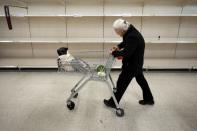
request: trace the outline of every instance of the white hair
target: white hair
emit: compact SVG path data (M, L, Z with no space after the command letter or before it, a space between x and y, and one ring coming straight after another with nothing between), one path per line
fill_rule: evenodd
M113 24L113 28L116 29L120 29L126 31L127 31L130 25L131 24L127 21L120 18L120 19L115 20Z

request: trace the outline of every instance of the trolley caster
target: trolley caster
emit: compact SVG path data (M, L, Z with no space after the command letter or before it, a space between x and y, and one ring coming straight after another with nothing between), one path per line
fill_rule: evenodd
M77 98L78 97L78 93L76 93L73 97L73 98ZM75 93L75 90L71 90L71 93Z
M77 98L78 97L78 93L76 93L73 97L73 98Z
M116 114L119 118L120 117L124 116L124 110L120 108L116 109Z
M68 101L67 103L67 107L69 110L73 110L75 106L75 103L72 101Z

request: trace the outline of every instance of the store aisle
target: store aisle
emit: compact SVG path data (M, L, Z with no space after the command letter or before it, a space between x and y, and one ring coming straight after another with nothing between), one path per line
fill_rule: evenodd
M120 118L115 115L114 111L104 106L102 102L104 98L108 98L109 96L108 88L103 83L97 82L89 82L84 89L80 92L79 96L76 100L76 107L74 111L70 111L65 107L66 99L70 95L70 90L76 82L80 79L81 75L77 73L65 73L67 74L52 72L0 72L0 130L5 131L91 131L95 130L100 131L197 131L197 94L197 73L175 73L149 72L145 74L154 95L156 104L153 106L142 106L137 103L142 98L141 91L135 80L133 80L120 104L125 110L125 117ZM115 82L119 72L113 72L112 75Z

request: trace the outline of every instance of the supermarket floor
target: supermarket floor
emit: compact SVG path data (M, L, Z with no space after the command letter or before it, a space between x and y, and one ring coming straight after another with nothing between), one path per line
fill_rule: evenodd
M138 100L142 99L141 91L134 78L121 102L121 107L125 108L125 117L120 118L115 115L114 111L104 106L103 99L109 97L109 91L105 84L98 82L89 82L86 86L80 93L78 99L75 100L76 104L76 107L74 111L69 111L65 105L66 98L70 95L70 90L81 76L79 73L67 73L65 74L53 72L0 72L0 130L3 131L94 131L92 130L101 131L197 131L197 73L185 73L173 72L175 73L152 72L144 73L149 83L155 98L156 104L153 106L142 106L138 104ZM112 77L116 82L119 72L113 72Z

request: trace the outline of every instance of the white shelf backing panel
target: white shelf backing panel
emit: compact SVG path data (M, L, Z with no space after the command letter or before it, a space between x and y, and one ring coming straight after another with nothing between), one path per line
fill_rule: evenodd
M0 1L0 16L4 16L5 15L4 10L4 5L6 4L5 0L4 1Z
M57 67L57 63L56 58L2 58L0 61L0 66L4 67L7 66L21 67L28 67L35 68L39 68L43 67L44 68Z
M166 18L164 17L144 17L143 20L142 33L145 38L158 38L159 35L161 39L164 38L177 38L178 34L179 20L179 18L177 17L173 17L175 18L171 17Z
M152 37L154 38L144 38L146 43L149 44L158 44L169 43L167 44L172 43L177 43L178 41L178 39L176 38L162 38L164 37L160 38Z
M104 20L104 37L111 37L112 38L113 37L118 38L118 37L115 32L112 26L114 21L119 17L105 17Z
M41 44L42 42L42 44L46 43L47 44L51 43L52 44L56 44L67 43L67 39L64 37L59 37L54 35L54 36L49 37L48 33L47 36L39 37L33 37L28 40L31 42L37 44Z
M189 69L196 68L197 64L197 59L175 59L165 58L161 59L151 58L145 58L144 60L144 64L143 68L154 69L186 69L184 68ZM113 68L121 69L122 65L122 61L116 59L116 60L113 65ZM106 58L103 60L105 61L108 59Z
M0 35L1 39L3 37L10 37L8 38L17 37L28 37L30 36L29 29L28 19L23 17L24 18L11 18L12 22L12 26L13 28L14 29L10 30L8 28L7 22L5 17L1 17L3 18L0 18Z
M181 18L180 30L179 37L180 38L192 38L190 39L195 38L197 39L197 17L185 17Z
M189 15L193 14L196 15L197 13L197 1L193 0L192 0L185 2L183 6L183 9L182 14L185 15Z
M82 58L103 58L103 44L101 43L68 43L68 48L70 53L74 56Z
M66 15L71 16L92 16L90 15L95 16L103 16L103 1L101 0L85 0L81 1L77 0L66 0Z
M145 58L174 58L175 56L176 44L174 43L161 43L157 44L146 44L145 47Z
M111 16L117 15L122 16L129 16L138 14L141 15L142 13L142 2L135 1L125 0L122 1L118 0L105 0L104 3L104 15Z
M67 44L65 43L60 44L52 43L47 43L49 44L45 43L44 44L42 43L38 43L34 44L33 42L32 46L33 44L33 57L36 58L56 58L58 57L57 50L58 48L63 47L67 47Z
M117 69L121 69L122 65L122 60L115 59L114 63L113 64L112 68ZM109 56L108 56L104 58L103 63L105 65L107 60Z
M14 7L10 7L9 9L10 13L11 16L15 16L20 17L27 16L27 11L28 13L27 9L23 8ZM5 16L4 5L0 5L0 16ZM18 5L17 3L16 5Z
M29 0L28 3L28 15L65 15L65 2L62 0Z
M185 68L189 69L193 68L197 66L197 61L196 57L195 59L164 59L166 58L162 59L158 58L159 59L145 59L144 62L144 66L143 66L144 68L155 69L178 69Z
M177 15L177 16L181 14L182 7L181 6L181 2L174 0L168 1L170 0L167 0L163 1L145 1L144 4L144 8L143 15L171 15L169 14Z
M52 18L46 17L48 18L30 18L30 24L31 36L32 38L34 37L47 38L66 37L66 25L65 18L62 17L58 18Z
M180 38L165 38L161 37L163 38L158 39L160 38L144 38L146 43L149 44L160 44L164 43L168 44L173 43L179 43L177 44L182 43L186 43L184 44L191 43L197 43L197 38L188 38L184 37Z
M192 43L186 44L182 43L184 44L177 44L176 53L176 58L197 58L197 44L196 43Z
M104 38L104 43L107 44L111 44L112 43L117 44L121 42L122 40L122 38L117 36L115 39L115 37L113 38L106 38L108 37Z
M68 43L70 44L75 43L75 44L78 43L89 43L93 44L102 43L104 42L104 39L102 38L80 38L74 37L76 38L72 37L70 38L66 38Z
M0 3L0 16L5 16L4 9L4 5L12 5L23 6L23 7L27 5L23 2L21 1L17 1L13 0L15 1L11 0L1 0ZM15 15L19 16L22 15L26 15L27 14L27 10L23 8L19 8L13 7L9 9L11 15Z
M4 9L3 5L0 4L0 17L1 17L5 16Z
M32 51L31 44L26 44L28 43L23 44L7 43L1 43L0 46L0 58L31 58L32 56Z
M104 20L104 37L111 38L119 38L119 37L115 32L112 26L114 21L119 18L121 17L105 17ZM141 28L141 18L128 17L124 17L122 18L126 20L135 26L140 32Z
M92 38L102 38L103 36L103 19L98 17L93 17L86 19L88 18L82 17L77 17L75 18L71 18L67 19L67 36L70 37Z

